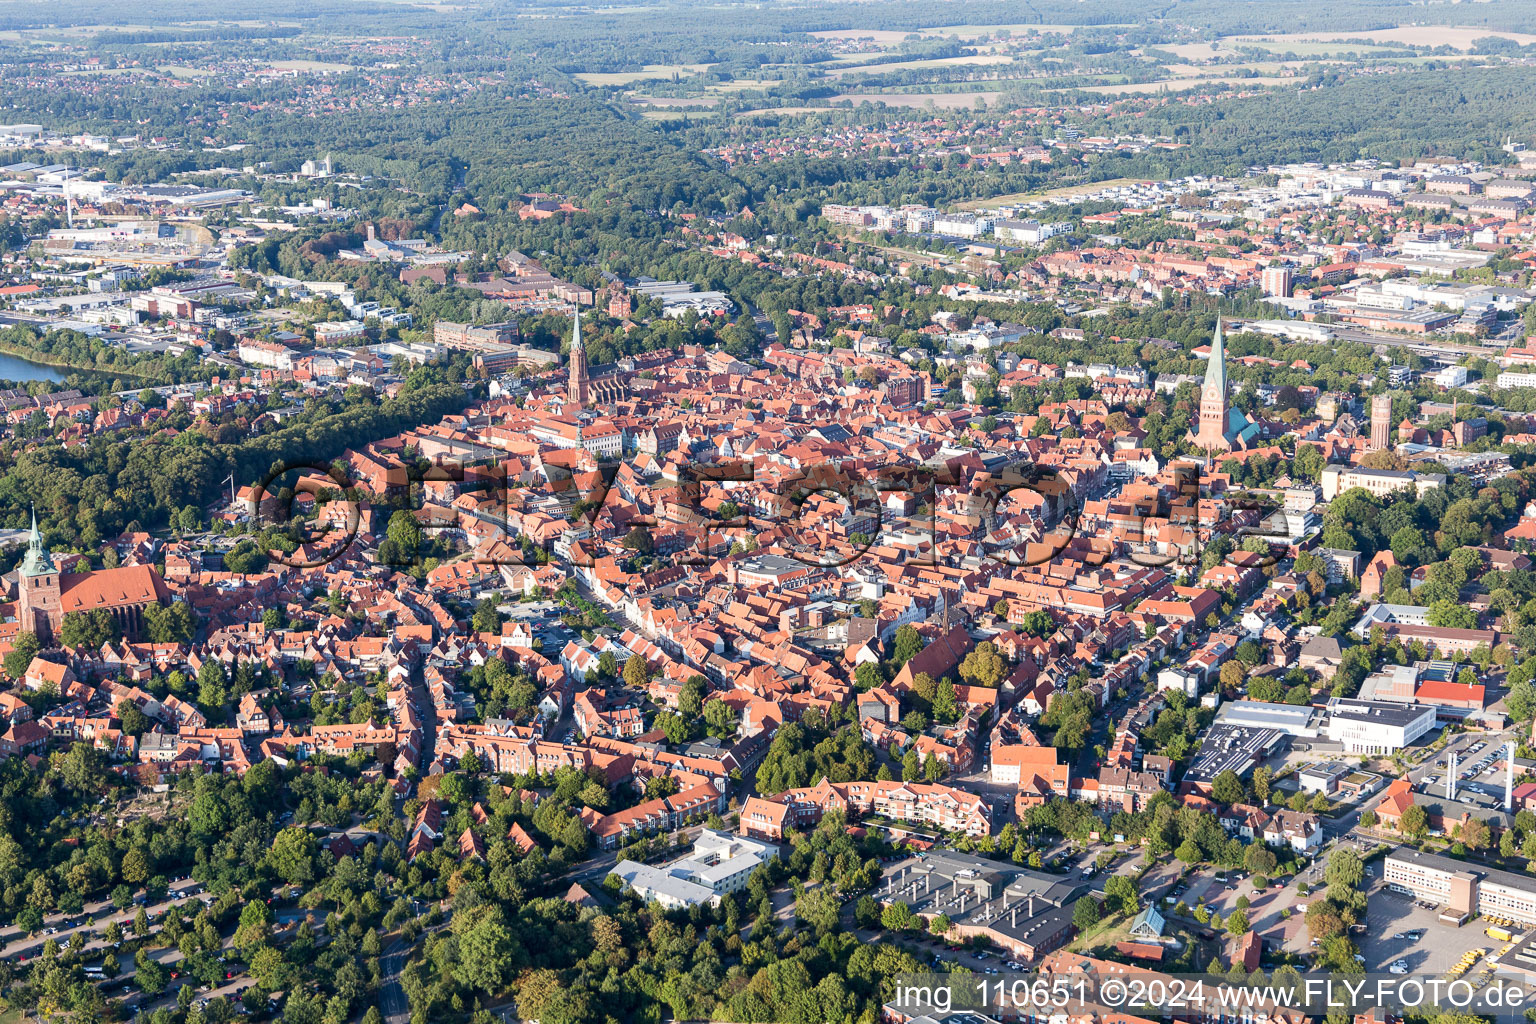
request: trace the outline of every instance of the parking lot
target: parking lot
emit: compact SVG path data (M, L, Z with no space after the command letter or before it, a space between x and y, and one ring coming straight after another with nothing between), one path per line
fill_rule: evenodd
M1488 937L1483 932L1486 922L1476 918L1460 928L1439 921L1437 909L1427 909L1411 896L1395 892L1383 886L1371 893L1365 934L1355 936L1369 971L1385 970L1394 960L1404 959L1410 973L1444 975L1471 949L1485 948L1495 951L1504 944ZM1469 975L1473 976L1484 967L1480 962ZM1410 932L1423 934L1416 940L1409 936Z
M1492 797L1499 797L1503 795L1505 746L1491 739L1481 739L1458 751L1458 758L1456 786L1459 791L1480 793ZM1449 767L1447 754L1443 753L1433 761L1418 787L1420 792L1444 793Z

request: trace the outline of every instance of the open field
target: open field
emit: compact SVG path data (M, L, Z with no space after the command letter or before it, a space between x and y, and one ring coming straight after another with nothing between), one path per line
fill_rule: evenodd
M934 107L941 109L955 109L973 107L977 98L983 98L990 105L1004 94L998 91L963 93L915 93L909 94L887 93L850 93L836 97L835 101L850 100L856 105L866 101L877 103L883 102L890 106L905 107L924 107L931 101Z
M761 115L774 115L791 116L826 112L829 108L809 106L787 106L776 108L757 108L739 112L736 117L745 117Z
M972 40L984 35L992 35L1004 30L1015 36L1022 36L1033 32L1042 34L1051 33L1069 34L1085 26L1057 24L964 25L932 27L910 32L898 30L846 29L816 31L809 34L818 38L829 39L870 40L879 46L893 47L912 36L928 38L946 38L954 36L964 40Z
M1282 43L1293 49L1295 44L1309 42L1336 43L1343 40L1360 39L1383 45L1437 46L1449 45L1458 49L1470 49L1476 40L1490 36L1495 36L1511 40L1521 45L1536 43L1536 35L1472 27L1417 25L1389 29L1323 33L1302 33L1286 35L1242 36L1230 37L1236 41L1252 43Z
M1069 34L1086 27L1099 28L1118 27L1113 25L1087 26L1060 24L1016 24L994 25L969 25L963 25L923 29L918 34L928 37L948 37L955 36L963 40L971 40L983 35L994 35L1003 30L1014 36L1024 36L1031 33L1044 34L1054 33Z
M893 107L923 107L931 103L937 109L961 109L974 107L977 98L984 99L989 106L997 102L1004 94L998 91L946 93L848 93L830 98L831 106L791 106L772 108L756 108L740 112L737 116L770 115L793 115L822 112L839 109L837 105L847 100L856 106L865 102L886 104ZM658 104L668 102L660 99L651 101L639 96L631 98L638 102L652 102Z
M1244 40L1242 46L1262 48L1275 53L1293 53L1300 57L1328 58L1354 53L1364 56L1391 51L1396 48L1371 44L1364 44L1341 41L1334 42L1318 40L1274 40L1253 38Z
M702 97L653 97L633 94L629 94L625 96L629 102L657 109L684 108L709 108L715 106L719 98L714 96Z
M1081 87L1083 91L1104 95L1121 95L1155 93L1164 90L1179 91L1207 84L1246 85L1261 87L1290 84L1296 82L1296 78L1269 76L1247 78L1235 77L1192 78L1162 80L1151 82L1100 85Z
M778 80L766 79L737 79L729 82L714 83L706 87L707 91L714 93L730 93L758 89L764 89L779 84Z
M273 61L271 67L278 70L289 70L305 72L340 73L354 70L353 66L344 64L302 59Z
M1241 48L1253 48L1265 49L1275 53L1293 53L1300 57L1323 59L1332 56L1355 52L1363 55L1388 51L1390 47L1322 41L1312 37L1305 38L1276 37L1257 37L1227 38L1211 43L1193 43L1161 45L1152 48L1162 52L1171 53L1186 61L1201 61L1216 58L1233 58Z
M213 73L207 70L184 65L163 65L156 68L161 72L182 79L195 79L209 76Z
M913 33L900 30L881 30L839 29L816 31L809 34L815 37L825 39L870 40L878 46L889 47L897 45Z
M957 210L971 210L988 209L1023 202L1056 198L1072 199L1107 188L1134 185L1142 179L1124 178L1116 178L1047 190L1027 193L1015 193L984 199L955 204Z
M672 65L645 65L640 71L608 73L579 73L574 76L590 85L599 86L622 86L649 79L683 77L699 73L713 66L712 64Z
M907 61L857 65L848 67L826 67L827 72L835 76L839 76L863 73L880 73L888 71L911 70L945 67L988 65L1006 65L1013 61L1012 55L994 55L978 54L969 56L933 58L919 58Z

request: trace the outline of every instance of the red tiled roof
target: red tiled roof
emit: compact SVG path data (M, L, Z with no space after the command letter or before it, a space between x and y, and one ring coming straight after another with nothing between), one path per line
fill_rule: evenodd
M169 599L169 592L160 576L148 565L135 565L78 574L67 574L61 577L61 609L64 614L93 610L100 607L108 608L153 603Z

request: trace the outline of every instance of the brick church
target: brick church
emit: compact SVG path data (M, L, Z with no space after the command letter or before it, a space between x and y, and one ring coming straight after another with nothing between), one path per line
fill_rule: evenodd
M143 631L143 612L151 604L167 604L171 596L162 577L150 566L137 565L80 573L59 573L50 552L43 545L34 514L28 548L17 574L17 616L21 629L33 631L44 644L57 641L65 615L105 608L125 636L136 637Z
M1196 448L1209 453L1242 451L1257 446L1263 437L1260 425L1250 421L1241 410L1232 408L1229 400L1222 322L1218 318L1201 391L1198 415L1188 434L1188 441Z

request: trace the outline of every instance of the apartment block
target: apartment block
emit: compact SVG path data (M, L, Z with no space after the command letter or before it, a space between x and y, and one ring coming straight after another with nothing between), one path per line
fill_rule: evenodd
M1391 887L1437 904L1452 916L1487 914L1512 920L1529 926L1536 925L1536 878L1527 875L1469 864L1443 856L1402 847L1386 856L1382 879Z

